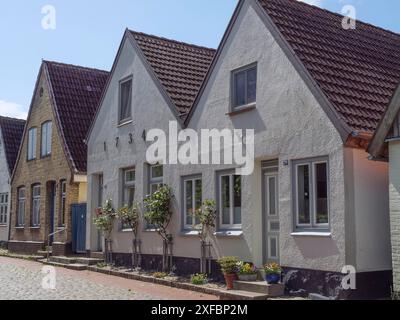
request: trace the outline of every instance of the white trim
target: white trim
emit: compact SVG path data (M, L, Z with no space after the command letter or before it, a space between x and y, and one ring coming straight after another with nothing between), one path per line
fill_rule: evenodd
M306 224L302 223L300 223L299 218L299 192L298 188L299 184L298 175L298 168L301 166L308 166L309 170L309 191L310 193L312 189L311 176L311 169L312 171L311 165L309 162L306 162L302 163L296 164L295 168L295 178L296 184L295 182L296 198L296 226L299 227L311 227L312 225L312 219L311 214L312 216L312 210L311 206L312 202L311 195L309 195L310 199L309 200L309 207L310 223Z
M298 237L331 237L332 235L332 233L328 232L295 232L291 233L291 236Z
M219 220L220 224L219 227L223 229L242 229L242 224L235 224L233 223L234 219L234 177L237 176L233 173L227 173L223 174L219 174L219 186L218 190L219 194ZM223 211L222 190L222 178L224 177L229 177L229 203L230 223L228 224L224 224L223 221Z
M196 184L199 180L201 184L201 187L203 187L202 182L202 178L198 176L199 177L183 178L183 213L184 225L184 229L188 230L195 229L196 225L196 219L194 215L192 215L192 225L188 225L187 222L187 199L186 195L187 187L187 182L192 182L192 210L197 210L196 205ZM200 203L202 203L202 191L204 190L201 190L201 196Z
M313 205L314 203L313 210L313 226L314 226L322 228L328 228L329 226L329 214L330 210L329 193L329 185L328 180L329 182L328 162L326 161L315 161L317 162L312 162L313 178ZM327 196L327 201L328 219L328 223L317 223L317 192L316 187L317 189L317 184L316 177L317 179L316 170L316 165L318 165L319 164L325 164L326 166Z
M279 237L275 235L272 235L267 237L268 241L268 260L278 260L279 258ZM276 248L276 256L273 256L271 252L271 240L274 239L275 239Z
M277 190L278 188L278 184L277 182L278 178L277 174L271 174L265 173L267 185L266 184L267 196L267 215L270 217L279 217L279 209L278 194ZM270 196L270 187L269 183L271 179L274 179L275 191L275 213L273 214L271 214L270 209L270 205L271 201Z

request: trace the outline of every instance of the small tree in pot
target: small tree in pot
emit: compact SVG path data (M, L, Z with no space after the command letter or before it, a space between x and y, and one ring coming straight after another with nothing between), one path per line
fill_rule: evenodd
M172 265L172 252L173 236L169 234L167 230L171 220L172 215L171 204L173 196L171 188L169 186L163 185L155 192L144 199L144 202L146 210L144 214L144 217L147 222L154 227L163 240L163 271L167 272L171 271Z
M122 207L118 211L118 217L121 222L123 226L127 226L131 230L133 235L132 248L132 270L139 270L141 265L141 242L138 236L138 231L140 223L140 206L136 201L131 207L127 206Z
M111 199L107 199L105 203L102 208L98 208L96 211L96 216L93 221L96 227L103 235L105 239L105 259L106 263L112 263L112 233L114 228L114 224L116 216L116 212L113 208Z
M219 263L222 272L223 272L228 290L232 290L234 281L238 279L237 275L237 271L239 259L236 257L223 257L218 260L218 265Z

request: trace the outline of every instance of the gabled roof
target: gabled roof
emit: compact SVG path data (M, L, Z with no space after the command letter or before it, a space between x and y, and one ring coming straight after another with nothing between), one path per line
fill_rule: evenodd
M43 61L49 83L54 106L55 114L58 125L63 141L66 153L70 160L74 170L78 173L85 173L87 168L87 147L84 140L94 116L101 96L109 75L109 72L101 70L48 61Z
M400 35L357 20L356 30L345 30L342 26L343 16L328 11L317 7L293 0L257 0L268 15L329 100L342 121L355 131L370 133L374 132L393 95L400 80Z
M133 31L129 31L132 35L154 72L160 82L177 109L178 115L185 117L189 111L202 84L215 54L216 50L168 39Z
M0 129L2 133L5 153L8 167L10 175L12 174L16 161L18 155L18 151L22 140L23 134L24 129L26 122L25 120L16 119L7 117L0 116Z

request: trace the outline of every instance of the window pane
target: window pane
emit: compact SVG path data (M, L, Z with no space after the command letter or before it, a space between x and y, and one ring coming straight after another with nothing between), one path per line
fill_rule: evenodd
M234 75L234 88L235 96L234 105L235 107L242 106L246 104L246 72L239 72Z
M275 237L271 237L269 242L270 244L270 258L276 258L278 256L277 239Z
M311 220L310 217L310 192L309 188L310 182L310 169L309 165L299 165L298 168L298 222L301 224L310 224Z
M316 183L316 224L326 224L329 222L328 213L328 197L327 164L325 163L320 163L315 165Z
M230 223L230 176L222 176L221 179L221 197L222 217L222 224L227 225L231 224Z
M195 210L199 210L201 208L202 204L202 180L196 180L195 183ZM195 223L198 224L200 223L199 219L197 218L196 217Z
M120 120L125 120L130 118L131 116L131 111L132 91L132 80L129 80L122 83L121 84L120 91L121 89L120 98L120 104L121 102L120 109Z
M151 169L151 178L162 178L163 176L163 166L161 165L157 166L152 166Z
M241 218L241 176L234 176L234 183L233 187L234 197L234 219L233 224L240 224L242 223Z
M268 202L269 209L269 215L276 215L276 178L274 177L269 177L268 180L268 185L269 203Z
M133 205L134 201L135 192L135 188L133 187L129 187L125 189L125 199L124 204L129 206L130 208Z
M251 68L247 73L247 104L256 102L256 95L257 75L257 68Z
M43 156L47 155L47 124L43 124L42 127L42 135L41 140L42 138L41 145L41 155Z
M190 180L185 182L186 186L185 194L186 208L185 210L186 214L186 224L188 225L192 225L193 223L193 181Z
M53 123L49 122L47 124L47 154L51 154L51 144L52 140L51 142L52 132L52 124Z
M158 183L154 184L151 184L150 187L150 193L152 194L156 192L159 188L160 184L156 184Z
M135 172L134 170L130 170L125 172L125 182L127 183L136 181L135 180Z

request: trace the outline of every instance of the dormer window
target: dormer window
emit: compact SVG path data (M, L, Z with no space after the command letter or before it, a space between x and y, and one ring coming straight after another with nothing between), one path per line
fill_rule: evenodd
M122 124L132 119L131 109L132 101L132 78L128 78L120 82L119 95L119 124Z
M231 88L232 96L232 112L238 111L245 108L250 107L254 107L256 102L257 75L257 64L252 64L252 65L236 70L232 72L232 90Z

